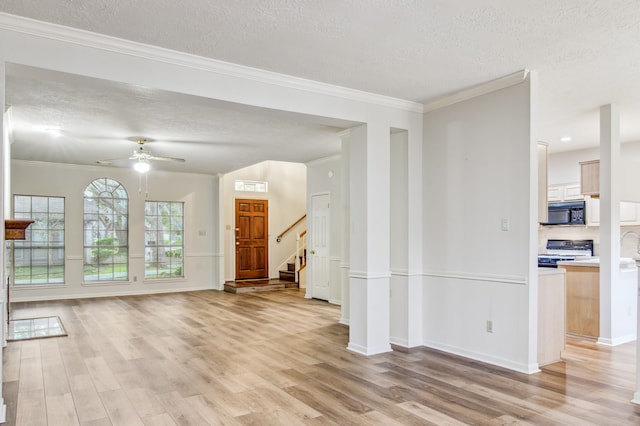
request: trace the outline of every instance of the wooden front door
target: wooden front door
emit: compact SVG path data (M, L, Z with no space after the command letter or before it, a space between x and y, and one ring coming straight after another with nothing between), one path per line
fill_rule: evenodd
M235 199L235 213L236 279L264 278L268 278L269 274L268 267L268 200Z

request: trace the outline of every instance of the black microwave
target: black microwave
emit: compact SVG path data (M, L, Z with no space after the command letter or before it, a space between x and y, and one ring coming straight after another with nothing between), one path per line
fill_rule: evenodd
M583 225L586 223L585 210L585 201L570 201L568 202L556 202L548 203L548 221L540 225Z

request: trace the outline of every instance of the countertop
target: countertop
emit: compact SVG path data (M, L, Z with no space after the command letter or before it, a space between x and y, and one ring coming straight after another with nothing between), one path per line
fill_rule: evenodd
M591 267L600 267L600 257L589 257L589 258L577 260L569 261L562 261L557 263L558 266L568 266ZM636 262L633 258L620 258L620 269L637 269Z

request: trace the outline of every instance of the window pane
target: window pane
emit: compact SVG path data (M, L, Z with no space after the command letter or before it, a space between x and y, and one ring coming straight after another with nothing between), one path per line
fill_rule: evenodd
M36 221L27 228L25 241L14 241L14 264L15 268L14 285L22 285L64 283L64 277L65 244L64 237L64 198L58 197L30 196L26 195L15 195L14 200L14 218L19 219L30 219ZM50 210L50 206L55 206L55 214Z
M64 200L61 198L49 198L49 212L52 213L58 213L63 214L64 212Z
M37 212L48 212L48 198L46 197L32 197L32 212L36 213Z
M29 213L31 210L30 205L31 207L31 197L25 196L15 196L14 199L14 213L23 212Z
M184 204L180 202L169 202L160 201L156 202L147 202L145 206L145 278L170 278L183 276L182 260L183 256L183 220Z
M94 180L85 190L84 237L84 280L89 281L101 281L128 280L128 198L126 190L119 182L108 178Z

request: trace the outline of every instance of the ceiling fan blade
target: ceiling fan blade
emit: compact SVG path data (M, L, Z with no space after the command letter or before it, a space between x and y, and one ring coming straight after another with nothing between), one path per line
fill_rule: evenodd
M95 161L96 164L101 165L110 165L117 161L120 161L124 159L120 158L118 159L107 159L99 160Z
M168 157L150 156L149 159L152 160L164 161L181 162L181 163L185 162L185 159L180 158Z
M150 139L138 137L130 139L138 143L139 147L133 151L130 157L128 157L128 160L145 161L152 160L183 163L187 160L181 158L169 157L158 156L154 156L151 151L147 150L143 148L144 143L150 141ZM95 161L97 165L112 165L117 162L127 159L125 157L120 159L109 159Z

